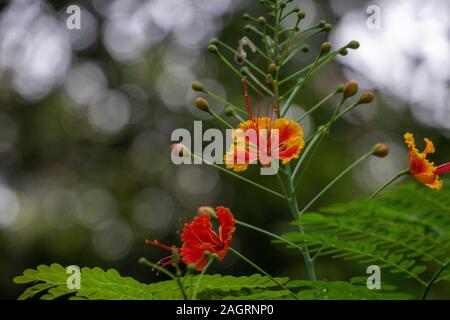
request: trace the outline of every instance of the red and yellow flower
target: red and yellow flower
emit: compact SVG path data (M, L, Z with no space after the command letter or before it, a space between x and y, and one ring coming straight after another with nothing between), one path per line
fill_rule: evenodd
M301 127L296 121L283 118L277 118L278 105L273 104L270 118L267 106L266 116L260 118L260 100L258 95L258 106L256 118L252 113L250 100L248 96L246 79L243 79L244 93L246 101L249 120L241 122L233 132L233 143L224 158L227 168L231 169L237 172L246 170L248 165L258 161L264 166L269 166L272 160L280 160L282 164L286 164L293 159L298 158L301 151L304 146L303 131Z
M423 152L419 152L416 146L414 137L412 133L408 132L404 134L404 138L409 150L408 152L409 170L416 180L426 185L432 189L441 189L443 184L439 177L439 175L450 171L450 161L440 166L435 166L434 163L427 159L427 155L435 153L435 148L433 142L427 138L424 139L425 145Z
M160 247L164 249L169 250L175 253L159 261L158 264L167 265L180 260L187 264L192 264L199 272L203 269L210 258L207 253L216 254L219 261L223 260L227 253L232 241L232 235L235 230L235 221L230 209L220 206L215 209L215 213L220 225L218 234L212 230L211 216L205 213L213 212L213 208L207 208L211 210L199 210L199 212L192 222L185 224L181 234L181 238L183 245L179 248L171 247L163 245L156 241L145 241L149 244ZM174 256L179 256L178 260Z

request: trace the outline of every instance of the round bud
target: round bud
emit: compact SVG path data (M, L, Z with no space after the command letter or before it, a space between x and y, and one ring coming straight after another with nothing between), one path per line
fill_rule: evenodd
M209 44L207 48L210 53L217 54L219 53L219 51L216 45L212 44Z
M342 93L344 89L344 85L346 84L339 84L336 88L336 93Z
M277 70L277 68L275 64L273 63L271 63L268 67L268 73L273 76L274 76Z
M250 15L248 13L244 13L242 17L244 21L245 20L250 20Z
M318 25L319 27L323 28L325 26L326 22L325 20L321 20Z
M294 7L292 11L296 13L298 13L300 10L300 8L298 7Z
M216 45L219 43L217 38L213 38L211 39L209 44Z
M254 28L250 25L245 25L244 28L245 31L248 32L252 31L253 29Z
M224 111L225 115L230 116L232 116L234 114L234 110L233 106L229 105L226 105L224 109Z
M358 92L359 86L356 80L351 80L344 85L343 94L344 99L346 99L353 96Z
M198 82L200 81L195 81L193 82L192 82L191 86L194 91L203 92L204 90L202 83Z
M309 52L310 48L308 44L306 44L302 46L301 51L305 53Z
M195 104L198 109L202 111L208 112L210 111L208 102L207 101L207 100L202 97L199 97L195 99Z
M387 144L381 143L377 143L373 148L372 154L378 157L382 157L380 158L386 157L389 153L389 147Z
M215 211L212 207L206 206L201 206L203 207L199 207L197 211L197 215L209 215L207 216L215 217Z
M371 91L365 91L360 97L358 101L361 104L366 104L371 103L374 99L375 97L373 92Z
M301 19L305 18L305 12L301 11L300 10L297 14L297 16L300 20Z
M348 50L344 48L340 50L339 53L340 55L345 56L348 54Z
M325 24L322 28L323 31L328 32L332 30L332 25L330 24Z
M325 42L321 45L320 52L322 54L328 53L331 49L332 46L330 42Z
M266 19L262 16L259 16L257 20L258 24L263 25L266 23Z
M353 49L358 49L360 45L358 41L354 40L353 40L349 42L347 46L348 48Z

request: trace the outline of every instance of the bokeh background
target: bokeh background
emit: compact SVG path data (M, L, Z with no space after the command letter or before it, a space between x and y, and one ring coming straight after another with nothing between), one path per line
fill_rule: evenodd
M175 166L170 159L170 133L177 128L192 128L194 119L204 119L204 127L218 127L216 123L194 108L193 101L196 96L190 89L191 80L200 80L215 92L240 105L244 103L239 79L205 49L211 37L220 37L234 47L245 33L242 13L249 12L256 16L265 13L259 2L230 0L115 0L69 1L15 0L0 3L0 298L15 299L23 288L13 284L11 279L29 267L56 262L66 265L113 267L122 273L147 282L164 279L137 262L142 255L155 262L167 253L144 245L144 238L157 239L166 244L179 244L177 231L200 205L226 205L240 219L277 232L289 231L290 214L283 202L206 166L199 165ZM311 62L321 43L328 39L336 48L354 39L361 43L361 47L336 60L316 75L295 101L294 114L301 114L341 83L351 79L358 80L362 88L376 90L377 100L353 112L337 123L310 166L300 190L300 203L309 200L338 173L377 142L387 142L392 152L386 159L373 158L362 164L317 202L315 208L366 196L406 164L406 150L401 137L406 130L414 131L418 139L426 135L434 140L438 151L434 157L437 163L449 160L450 114L450 2L435 0L361 1L357 0L295 1L307 15L300 27L307 27L323 19L335 26L329 35L321 34L311 41L311 53L301 53L287 69L294 71ZM297 253L274 245L261 235L238 229L234 241L236 247L273 274L305 277L303 265ZM318 261L318 278L336 280L365 275L365 266L323 259ZM229 255L224 262L216 265L213 272L247 274L255 271ZM302 123L307 135L329 117L335 104L334 100ZM81 7L81 30L66 29L67 5L76 4ZM381 9L380 29L367 28L367 7L374 4ZM415 285L383 272L383 280L402 286L404 291L418 289ZM259 177L255 168L244 174L277 189L277 181L272 177ZM450 298L449 287L435 287L434 298ZM210 101L213 108L222 114L224 106Z

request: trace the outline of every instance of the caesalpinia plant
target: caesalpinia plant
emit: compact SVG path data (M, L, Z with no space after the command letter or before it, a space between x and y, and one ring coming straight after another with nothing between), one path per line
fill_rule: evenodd
M370 147L368 151L341 172L309 201L299 201L298 192L302 185L304 174L321 143L333 129L333 125L349 112L374 100L374 92L366 91L358 95L359 87L355 80L339 85L298 119L286 119L290 108L314 75L337 55L347 55L349 51L358 49L359 43L353 39L344 46L333 50L331 43L325 42L319 47L313 62L295 71L290 61L296 56L313 49L306 42L313 36L328 33L333 26L323 21L308 28L300 27L306 13L291 5L289 0L260 0L269 12L267 16L255 17L249 14L242 16L248 23L245 28L249 35L241 37L236 48L216 39L212 39L207 49L241 82L243 89L242 108L215 93L198 81L192 82L192 89L202 95L195 99L195 107L210 114L226 129L233 129L232 143L226 151L223 164L211 163L182 144L172 145L172 152L180 156L196 158L275 197L283 199L297 229L292 233L281 236L238 219L239 212L232 213L227 207L201 207L192 221L186 223L180 233L181 247L164 245L155 240L146 240L149 245L166 249L172 253L155 264L142 257L141 262L169 276L179 290L177 298L196 299L203 287L213 288L206 273L211 264L222 261L229 252L244 260L281 290L276 293L277 298L286 297L291 299L310 298L380 298L376 292L368 293L367 288L339 281L339 295L333 296L334 282L323 282L316 274L317 257L328 256L359 259L366 256L365 262L381 261L385 267L407 274L425 287L424 299L435 282L447 279L448 254L450 250L448 243L449 235L439 234L439 239L428 229L423 230L409 224L411 219L397 206L398 215L373 208L370 213L364 213L375 203L378 207L392 205L388 202L363 202L339 209L343 215L338 218L306 213L332 186L362 162L373 156L382 158L388 155L389 147L382 142ZM274 277L232 247L233 234L241 228L247 228L270 237L276 243L281 243L301 253L308 281L300 283ZM425 138L426 147L422 153L417 150L412 133L406 133L404 137L408 148L408 168L400 172L374 193L372 199L402 175L411 174L416 180L432 189L440 189L442 185L439 175L450 171L450 162L437 167L425 157L435 151L432 142ZM335 96L338 102L327 122L323 123L308 138L303 135L302 120L331 101ZM280 185L279 191L245 177L244 172L251 165L270 166L276 162L276 177L267 175L266 179L277 179ZM427 268L409 257L423 257L423 261L432 261L439 268L427 282L420 276ZM444 220L441 213L430 213L428 208L423 210L430 227ZM210 108L208 98L223 104L228 119L224 119ZM414 189L403 191L403 198L414 204ZM283 28L284 19L296 16L294 26ZM246 288L241 278L236 290ZM253 283L251 288L267 288L267 283L258 286ZM309 287L298 293L292 288ZM183 275L180 261L187 266ZM214 221L218 222L218 230L214 232ZM269 296L257 296L262 298L275 297L274 292ZM169 271L168 266L173 266L175 273ZM342 295L347 289L348 297ZM395 296L384 293L387 298ZM266 142L275 140L275 144Z

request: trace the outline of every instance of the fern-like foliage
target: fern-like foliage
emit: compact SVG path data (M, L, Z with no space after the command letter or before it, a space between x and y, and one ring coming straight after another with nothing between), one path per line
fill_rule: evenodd
M429 285L435 272L443 269L439 276L435 281L450 280L449 270L445 268L448 264L450 255L450 189L432 190L416 184L406 184L384 194L379 198L353 202L324 209L319 213L305 213L301 219L306 233L295 232L284 234L284 238L296 244L307 247L316 257L327 256L349 260L355 260L365 264L379 263L381 269L388 269L395 273L402 273L425 286Z
M38 296L42 299L50 300L63 297L70 298L96 300L110 299L117 300L151 300L174 299L184 299L179 285L175 279L148 284L143 284L129 277L123 277L115 269L104 270L100 268L82 268L80 275L81 283L79 291L68 289L67 282L69 275L64 267L56 263L49 266L41 265L34 269L26 269L22 275L15 277L13 281L18 284L33 284L23 292L19 299L26 299ZM280 291L279 285L269 278L258 274L237 277L226 275L228 276L217 275L204 275L201 279L197 291L199 298L208 299L222 299L226 297L233 299L268 299L285 296L288 292L284 290ZM199 275L181 278L188 294L197 284ZM289 278L275 278L279 283L283 284L287 282Z
M381 289L371 290L368 289L366 283L367 278L353 278L350 282L340 281L317 281L295 280L288 283L287 287L294 289L300 290L297 295L301 300L314 300L318 299L323 300L404 300L413 298L410 294L396 292L397 288L394 286L386 284L381 284Z
M63 266L55 263L49 266L41 265L34 269L26 269L21 276L14 277L14 282L18 284L32 284L20 295L19 299L38 298L48 300L67 298L71 299L104 300L108 299L117 300L146 300L183 299L184 297L177 281L173 280L162 281L149 284L143 284L129 277L123 277L114 269L104 270L100 268L81 268L81 288L77 290L70 290L67 285L68 274ZM216 274L202 276L197 291L199 299L241 300L280 300L293 299L288 290L280 289L278 284L269 278L258 274L237 277L233 276ZM408 299L408 295L396 293L393 286L383 286L383 290L368 290L365 283L338 281L331 282L321 281L316 282L297 280L291 281L287 278L276 278L276 280L297 294L300 299L368 299L372 300L385 299ZM197 285L198 275L180 279L188 295Z

